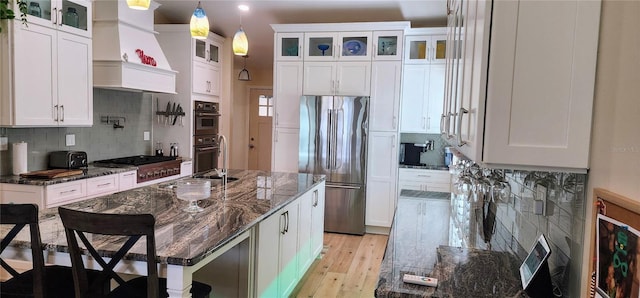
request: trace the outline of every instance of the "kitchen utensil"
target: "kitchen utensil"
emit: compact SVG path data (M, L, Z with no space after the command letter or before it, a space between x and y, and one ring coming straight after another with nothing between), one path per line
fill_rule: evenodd
M66 169L52 169L50 170L46 170L34 171L26 173L20 174L20 176L25 178L46 179L50 179L59 178L83 174L83 170L79 169L72 170Z
M166 125L168 124L171 108L171 103L169 102L168 101L166 109L165 114L164 124Z
M350 40L343 43L343 56L361 56L366 54L366 44L358 40Z
M158 113L160 113L159 102L159 98L156 97L156 109L157 121L159 125L161 122L161 115Z
M180 105L178 105L179 112L180 126L183 126L183 123L184 111Z
M325 54L325 52L328 48L329 50L329 45L325 44L320 44L316 47L322 51L322 56L326 55Z
M177 120L179 115L180 108L180 104L177 105L177 107L175 107L175 102L174 104L174 108L175 108L174 112L174 116L172 124L173 125L175 126Z
M176 185L176 194L179 199L189 201L189 205L182 210L192 213L200 212L204 210L203 208L198 206L197 201L204 199L209 198L211 194L211 181L204 179L185 179L183 180L179 180Z

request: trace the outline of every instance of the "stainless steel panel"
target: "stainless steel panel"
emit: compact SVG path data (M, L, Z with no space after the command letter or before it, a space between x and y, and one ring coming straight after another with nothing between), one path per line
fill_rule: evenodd
M330 144L332 121L331 114L331 110L333 106L333 96L305 96L301 98L300 113L300 130L299 153L299 172L306 173L323 174L329 177L331 172L330 155Z
M368 97L335 97L333 105L334 124L333 128L334 132L333 145L333 159L331 176L327 178L329 182L342 183L364 184L366 176L367 141L368 125Z
M365 185L333 185L327 184L325 191L325 218L324 223L326 232L331 232L364 235L365 231Z

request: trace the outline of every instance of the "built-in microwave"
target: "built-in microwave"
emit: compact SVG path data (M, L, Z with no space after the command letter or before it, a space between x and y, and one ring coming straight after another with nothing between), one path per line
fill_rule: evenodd
M194 109L194 136L213 135L218 135L219 116L220 118L219 107L219 103L214 103L208 102L196 101Z
M421 143L400 143L400 159L399 163L405 165L422 165L420 161L420 157L422 152L426 151L427 144Z

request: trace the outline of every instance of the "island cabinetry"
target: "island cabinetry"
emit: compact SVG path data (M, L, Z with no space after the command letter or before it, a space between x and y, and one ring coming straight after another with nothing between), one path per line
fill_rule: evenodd
M447 58L447 67L459 73L447 83L448 104L445 114L449 123L446 134L451 136L449 142L465 155L477 162L495 166L516 166L522 168L550 168L581 172L588 168L589 150L601 3L597 1L560 1L551 5L533 1L453 1L454 17L450 17L448 25L453 33L449 41L461 43L459 57ZM553 44L553 47L537 47L541 44Z
M0 125L17 127L38 126L91 126L93 122L93 98L91 20L91 1L64 1L42 2L48 9L42 9L43 14L39 17L28 15L28 26L18 21L9 22L0 37L0 67L2 79L0 89L1 102L0 107ZM74 10L79 17L79 22L69 23L62 17L63 11ZM37 66L37 72L32 66Z
M299 199L300 203L300 211L298 249L298 277L302 278L322 249L323 245L324 219L325 186L324 182L308 192Z
M450 192L451 174L447 171L419 169L411 169L401 168L398 175L399 187L400 190L404 189L411 190L425 191L444 192Z

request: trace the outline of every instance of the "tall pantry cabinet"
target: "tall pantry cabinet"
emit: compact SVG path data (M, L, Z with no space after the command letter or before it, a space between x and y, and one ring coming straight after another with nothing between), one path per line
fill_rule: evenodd
M93 122L92 21L92 2L83 0L61 1L42 2L41 13L33 12L27 16L27 24L22 24L19 19L4 22L3 30L0 34L0 76L1 80L0 93L0 125L17 127L34 126L91 126ZM16 6L13 11L18 11Z
M588 161L600 14L600 1L583 1L577 0L548 2L530 1L463 1L451 0L448 22L448 42L460 45L447 50L455 53L447 58L445 109L443 114L445 126L444 133L450 143L468 157L483 164L504 167L542 167L584 172L588 167Z

